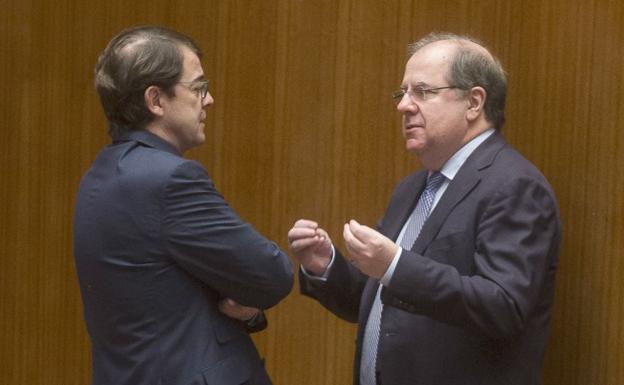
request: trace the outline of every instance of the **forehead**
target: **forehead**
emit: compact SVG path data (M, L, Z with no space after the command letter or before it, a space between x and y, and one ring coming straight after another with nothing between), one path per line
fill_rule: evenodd
M457 45L449 41L439 41L427 45L420 49L411 56L406 65L403 83L415 85L421 84L426 85L439 85L439 83L445 81L449 66L457 47Z
M198 57L192 50L185 46L181 46L181 51L183 55L183 68L181 77L181 81L192 81L203 76L203 70L200 61Z

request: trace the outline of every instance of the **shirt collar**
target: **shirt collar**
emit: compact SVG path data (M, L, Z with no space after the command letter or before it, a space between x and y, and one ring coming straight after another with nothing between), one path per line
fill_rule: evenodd
M477 136L460 148L443 166L440 171L449 181L453 179L461 167L476 148L495 132L494 128L490 128Z

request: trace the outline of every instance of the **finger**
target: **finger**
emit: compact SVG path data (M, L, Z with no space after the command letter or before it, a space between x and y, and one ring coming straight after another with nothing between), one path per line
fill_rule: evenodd
M315 248L322 244L323 240L320 237L316 236L311 238L303 238L292 241L289 245L290 249L295 252L302 252L306 250Z
M326 239L329 240L330 238L328 234L325 230L321 228L317 228L316 230L316 234L320 236L322 239Z
M363 243L364 239L361 238L361 233L360 229L361 225L356 221L352 219L346 225L345 223L345 228L347 229L349 233L351 238L352 238L351 243L353 243L357 241L361 244Z
M350 263L357 268L360 269L358 263L361 258L361 248L362 244L355 238L351 232L349 224L345 224L343 234L345 241L345 245L347 249L348 253L348 257L347 258Z
M352 219L348 222L349 228L354 237L358 239L361 239L361 232L360 228L362 227L356 220Z
M349 253L353 253L352 252L350 244L352 242L353 236L349 228L348 224L343 225L343 240L344 238L346 248Z
M354 237L364 243L367 243L372 240L378 237L380 233L373 229L365 225L360 225L357 221L353 220L349 222L351 231Z
M347 222L344 226L343 236L346 244L352 253L360 254L358 253L363 249L364 245L360 240L356 238L351 230L351 224Z
M303 228L310 228L314 229L318 228L318 223L314 221L306 219L298 219L293 226L294 229L294 227Z
M293 227L288 233L288 242L292 242L299 239L306 238L311 238L318 234L316 229L308 228L301 228Z
M348 223L346 223L343 227L343 237L345 241L346 244L349 245L353 237L350 227Z

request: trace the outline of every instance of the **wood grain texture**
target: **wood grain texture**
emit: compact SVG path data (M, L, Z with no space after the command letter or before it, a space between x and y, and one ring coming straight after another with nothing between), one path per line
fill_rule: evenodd
M204 50L204 69L211 82L215 104L208 111L205 145L188 154L203 163L232 207L265 234L286 248L286 233L297 217L312 217L328 229L336 244L341 247L342 224L351 218L372 226L382 213L395 183L418 166L417 161L404 153L399 127L400 119L389 96L401 81L408 43L434 29L476 35L499 56L510 77L505 136L547 175L559 199L564 232L551 337L545 363L545 384L608 385L624 383L624 235L624 3L613 0L564 0L511 2L499 0L412 1L342 0L289 0L227 1L209 0L109 2L0 0L0 84L0 168L2 179L0 190L0 384L59 385L88 384L90 375L89 347L72 257L71 222L77 182L100 148L108 142L105 123L93 87L92 67L108 40L123 28L139 24L164 24L193 36ZM270 327L254 337L276 385L349 384L356 326L343 322L295 290L283 303L268 312Z

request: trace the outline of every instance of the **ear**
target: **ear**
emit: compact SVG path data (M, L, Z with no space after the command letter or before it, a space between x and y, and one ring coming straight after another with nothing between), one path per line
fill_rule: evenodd
M164 110L162 104L162 99L164 95L162 91L159 87L151 85L147 88L144 93L144 98L145 104L149 111L156 116L160 117L164 115Z
M484 88L476 86L471 88L467 99L468 101L468 109L466 117L469 121L473 121L477 119L483 112L484 106L486 100L487 94Z

